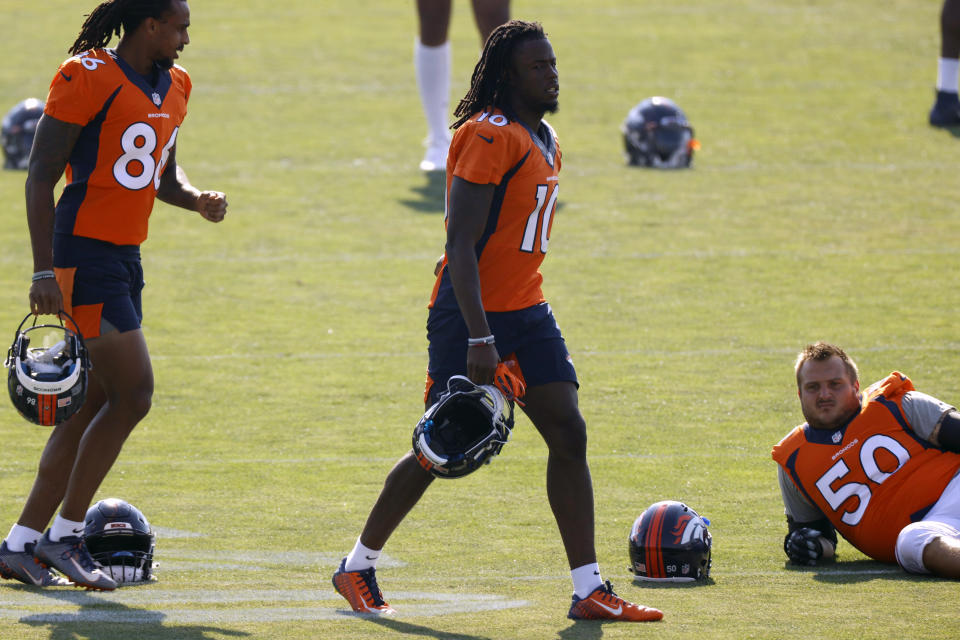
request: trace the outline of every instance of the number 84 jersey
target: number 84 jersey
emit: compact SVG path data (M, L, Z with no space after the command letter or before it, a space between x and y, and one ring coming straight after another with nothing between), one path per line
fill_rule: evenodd
M47 115L63 122L81 125L82 131L70 155L66 171L66 185L56 207L55 233L98 239L120 245L139 245L146 239L149 219L160 180L187 109L192 84L186 70L176 65L168 70L156 68L152 79L144 78L110 49L95 49L65 60L52 80L44 110Z
M813 429L807 424L796 427L772 449L772 457L785 471L799 491L828 518L840 534L863 553L879 561L894 563L896 539L901 529L912 522L922 519L960 468L960 455L941 450L919 436L906 420L901 401L903 396L915 388L906 376L894 371L886 378L870 386L863 394L860 413L844 427L833 430Z

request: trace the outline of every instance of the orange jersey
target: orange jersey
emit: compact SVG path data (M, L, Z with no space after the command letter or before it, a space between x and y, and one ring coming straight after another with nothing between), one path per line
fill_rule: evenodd
M558 194L558 174L561 164L561 154L555 133L544 121L541 126L542 138L523 123L510 120L499 110L477 114L456 131L450 146L447 163L447 201L454 176L476 184L496 186L484 234L476 246L483 306L486 311L496 312L520 310L544 302L539 268L547 250ZM458 308L447 271L445 258L434 287L429 306L441 308Z
M860 413L844 427L834 430L813 429L807 424L797 427L774 447L772 457L782 466L799 490L822 511L842 536L866 555L883 562L896 562L895 547L898 534L904 526L922 518L960 468L960 455L939 449L917 435L906 421L901 403L902 396L914 387L906 376L895 372L870 387L862 394Z
M74 56L63 63L51 83L44 111L48 116L84 127L71 153L66 170L66 186L57 204L55 233L98 239L119 245L139 245L147 238L148 222L162 174L184 118L192 85L187 72L178 66L158 72L155 87L110 50L96 49Z

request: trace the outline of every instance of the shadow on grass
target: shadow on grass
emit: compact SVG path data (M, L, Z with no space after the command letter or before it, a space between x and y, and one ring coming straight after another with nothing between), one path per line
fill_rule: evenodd
M784 563L784 570L791 572L812 573L816 581L833 584L855 584L878 580L886 580L914 582L934 580L950 580L929 575L910 574L904 571L897 565L884 563L866 559L848 561L824 564L812 567L806 567L793 565L788 562Z
M492 640L486 636L440 631L428 627L394 619L392 618L379 616L373 617L368 618L370 622L380 625L393 631L407 635L424 638L432 637L441 640Z
M422 213L444 213L444 200L446 185L446 172L437 171L435 172L424 172L423 177L424 183L411 189L418 197L399 200L401 205Z
M20 618L20 623L39 628L48 628L50 640L75 640L89 638L100 640L126 640L130 638L157 640L221 640L224 636L235 637L250 636L245 632L212 626L163 624L167 616L161 611L136 608L99 598L85 592L46 589L42 590L24 586L26 590L34 591L55 600L80 606L80 611L73 612L31 614Z

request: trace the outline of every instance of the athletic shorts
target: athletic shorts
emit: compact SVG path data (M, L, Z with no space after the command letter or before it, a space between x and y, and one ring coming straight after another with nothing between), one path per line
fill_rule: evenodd
M142 292L144 281L138 246L120 246L101 241L57 234L55 238L54 247L55 274L63 297L64 309L75 321L84 339L91 339L113 330L123 332L140 329L142 321Z
M898 564L906 571L921 574L930 573L923 563L922 558L925 547L936 538L941 537L951 538L960 541L960 474L957 474L948 484L935 504L920 521L914 522L903 528L898 536L895 549Z
M579 386L574 366L551 308L546 302L532 307L510 312L486 312L487 320L496 341L496 346L502 360L514 359L519 366L522 377L528 388L553 382L571 382ZM466 365L468 330L459 310L432 308L428 316L427 331L429 359L424 403L433 404L446 389L447 380L454 375L466 375Z

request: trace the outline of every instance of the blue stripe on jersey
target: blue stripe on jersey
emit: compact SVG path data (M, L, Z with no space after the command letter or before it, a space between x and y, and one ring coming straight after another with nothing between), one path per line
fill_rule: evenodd
M478 262L485 246L490 237L496 230L503 201L509 181L519 170L528 158L530 152L529 150L515 166L505 173L500 183L495 189L486 225L483 234L475 247L475 251ZM445 267L442 273L433 307L439 309L459 309L447 268Z
M932 444L922 438L909 427L897 404L881 395L873 399L890 411L893 416L906 433L925 449L934 448Z
M122 88L122 84L111 94L93 120L84 126L73 148L69 161L72 172L72 181L64 190L56 206L55 215L55 233L72 234L79 209L86 195L87 182L96 167L101 129L112 103Z
M476 255L478 263L485 246L490 237L496 230L504 198L510 181L523 165L529 156L530 152L529 149L516 165L505 173L499 184L495 189L490 208L486 225L484 232L476 246Z

